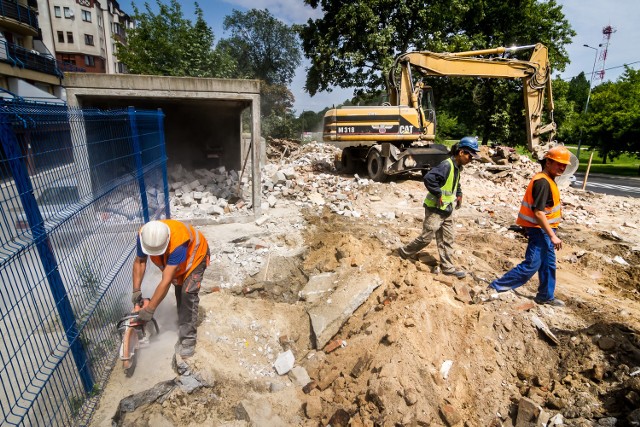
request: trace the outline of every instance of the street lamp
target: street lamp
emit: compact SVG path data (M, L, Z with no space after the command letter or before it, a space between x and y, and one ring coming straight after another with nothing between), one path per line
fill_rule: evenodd
M588 96L585 105L584 114L586 114L588 110L588 106L589 104L592 87L592 83L595 72L595 68L598 56L598 50L603 44L599 44L597 48L590 46L587 44L583 44L583 46L595 50L595 54L593 66L591 75L589 81L589 87ZM579 160L580 154L581 144L581 140L583 131L581 127L580 137L577 148L577 157Z

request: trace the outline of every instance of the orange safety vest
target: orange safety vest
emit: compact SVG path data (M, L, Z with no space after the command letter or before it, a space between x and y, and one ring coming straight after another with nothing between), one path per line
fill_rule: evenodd
M553 179L541 171L533 177L528 186L521 204L516 223L524 227L530 227L541 228L536 219L534 209L534 200L532 192L535 181L544 178L549 182L551 190L553 203L553 207L545 207L545 215L549 223L552 228L557 228L561 220L562 215L559 189Z
M208 251L208 244L202 233L190 225L184 224L178 220L159 220L168 225L170 230L170 238L168 247L163 255L155 256L150 256L152 262L162 270L166 267L170 253L186 242L189 242L187 249L187 256L185 261L178 265L175 278L180 286L186 277L205 259Z

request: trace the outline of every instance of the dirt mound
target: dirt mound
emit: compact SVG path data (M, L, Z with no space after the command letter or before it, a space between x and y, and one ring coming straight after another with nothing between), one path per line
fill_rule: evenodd
M219 225L202 228L212 245L212 264L202 288L212 292L201 297L203 313L196 354L170 391L122 415L120 425L172 425L419 426L520 426L526 404L531 404L540 425L593 426L632 426L640 419L640 295L638 240L628 222L640 204L633 200L618 201L569 192L568 224L559 230L565 246L558 254L558 296L568 302L565 309L534 304L537 277L515 292L504 293L484 304L470 304L471 295L522 260L527 240L511 228L521 191L510 190L507 174L490 181L480 172L463 176L464 206L457 213L455 262L470 273L462 281L434 272L438 257L434 242L415 260L402 260L393 250L417 236L422 226L424 189L419 179L396 180L384 185L332 172L320 156L306 156L299 186L317 194L312 204L290 194L269 211L270 220L262 226ZM310 303L299 296L309 279L326 272L342 278L378 276L382 283L352 314L325 348L315 348L308 312ZM286 375L277 375L273 364L288 350L295 359L295 368ZM536 326L537 319L547 325L558 344ZM597 216L609 206L616 207L617 217ZM523 187L527 178L513 172L514 179ZM330 294L322 301L332 305Z

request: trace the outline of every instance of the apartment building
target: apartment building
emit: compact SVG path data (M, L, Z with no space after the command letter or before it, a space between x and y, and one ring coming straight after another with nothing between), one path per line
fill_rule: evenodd
M133 25L129 16L121 10L117 1L113 0L38 0L40 7L40 24L42 28L42 39L44 43L54 54L64 71L81 71L112 74L126 73L126 69L115 57L115 46L116 40L123 42L126 29Z
M38 3L34 0L0 0L0 97L9 99L17 97L58 102L61 94L61 80L63 76L54 56L42 41L40 37L41 30L38 18Z

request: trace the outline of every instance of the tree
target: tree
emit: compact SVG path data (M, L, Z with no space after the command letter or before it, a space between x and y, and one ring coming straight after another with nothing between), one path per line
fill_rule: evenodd
M579 75L572 78L569 83L568 91L566 95L568 100L573 102L575 108L577 112L581 112L584 110L589 92L590 83L583 71Z
M487 2L483 0L433 0L425 8L425 2L416 0L397 1L383 0L356 2L305 0L313 8L322 7L325 17L309 21L300 30L305 56L311 60L311 67L308 71L305 89L312 95L320 91L329 91L333 85L345 88L354 87L356 94L363 92L374 93L385 87L385 78L397 54L412 50L428 50L438 52L476 50L499 46L524 45L541 42L549 48L551 61L556 70L563 70L568 61L568 55L564 47L575 34L556 1L521 0L516 4L506 0ZM453 79L429 78L428 83L434 87L439 108L468 129L480 132L485 142L494 135L506 136L504 129L499 131L496 127L508 119L508 126L518 126L509 133L509 139L524 142L524 131L521 101L507 105L505 101L513 99L512 92L518 93L521 100L521 82L507 82L485 79ZM520 59L528 59L526 53L515 55ZM438 91L452 95L445 98L438 95ZM504 116L505 107L508 113Z
M158 14L153 13L149 3L145 3L145 10L144 14L134 4L132 17L137 26L126 31L127 45L123 44L116 40L116 55L120 61L126 65L130 72L136 74L202 77L229 77L235 73L235 63L223 52L213 50L214 33L204 20L201 8L195 3L196 24L184 18L180 3L176 0L170 0L169 4L165 4L160 0L156 0Z
M264 128L266 136L272 136L270 130L278 129L278 137L285 136L295 121L292 111L294 98L287 86L291 84L296 70L301 61L301 53L297 35L293 28L276 19L268 10L252 9L244 13L235 10L224 19L224 29L231 31L231 37L222 39L217 46L230 57L236 58L239 73L238 77L258 79L262 80L261 91L261 112L266 121Z
M615 82L607 82L600 85L593 90L588 111L583 120L584 140L592 148L596 148L606 164L607 158L612 159L625 152L640 157L640 71L626 67L624 74Z
M580 107L583 101L580 96L576 96L575 84L576 78L572 79L570 82L566 82L559 78L552 82L555 108L554 117L558 130L556 138L565 144L570 143L577 144L580 138L579 121L583 111ZM585 93L585 102L587 93Z

